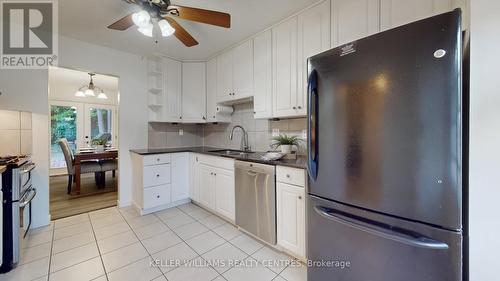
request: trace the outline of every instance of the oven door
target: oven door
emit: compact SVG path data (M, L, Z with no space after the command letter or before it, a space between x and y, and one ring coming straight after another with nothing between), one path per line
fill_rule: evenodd
M31 203L37 193L36 189L31 186L30 187L23 195L18 204L19 204L20 223L20 227L22 227L25 229L24 236L22 237L26 237L31 225L31 220L32 214L31 207ZM27 222L27 226L25 227L24 228L25 222ZM27 212L25 212L26 208L27 207L28 207Z
M34 163L29 163L24 165L19 168L19 194L20 198L25 194L28 189L32 188L32 178L31 171L36 167Z

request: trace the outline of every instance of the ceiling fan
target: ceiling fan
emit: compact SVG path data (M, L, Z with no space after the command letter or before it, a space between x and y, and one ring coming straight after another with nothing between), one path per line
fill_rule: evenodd
M229 14L220 12L196 8L172 5L170 0L123 0L128 3L140 6L143 10L128 15L108 26L109 29L118 30L122 31L126 30L134 25L138 26L138 31L147 36L153 37L153 31L154 27L153 23L157 23L163 37L167 37L174 34L188 48L199 44L174 18L178 18L227 28L230 28L231 17Z

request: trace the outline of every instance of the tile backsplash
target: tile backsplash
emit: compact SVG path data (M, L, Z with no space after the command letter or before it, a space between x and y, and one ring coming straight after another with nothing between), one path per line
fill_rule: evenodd
M32 154L32 120L31 113L27 112L0 110L0 156L28 154Z
M278 129L280 134L296 135L303 139L303 133L307 128L306 118L290 119L286 119L277 121L271 120L257 120L253 118L253 103L234 105L234 112L232 116L232 123L193 125L179 124L179 125L160 123L150 123L149 128L149 148L156 148L182 147L193 146L209 146L223 148L240 149L242 134L241 129L236 129L234 135L233 140L228 139L234 125L240 125L244 127L248 134L249 145L253 151L268 151L272 142L272 135L273 129ZM299 154L306 154L305 141L299 148ZM183 136L179 135L179 129L183 129Z

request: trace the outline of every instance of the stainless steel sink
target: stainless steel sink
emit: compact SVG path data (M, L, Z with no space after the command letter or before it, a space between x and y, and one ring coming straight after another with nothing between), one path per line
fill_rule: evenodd
M231 156L241 156L254 153L256 152L247 151L235 150L227 149L223 149L225 150L217 150L209 151L210 153L214 153L222 155Z

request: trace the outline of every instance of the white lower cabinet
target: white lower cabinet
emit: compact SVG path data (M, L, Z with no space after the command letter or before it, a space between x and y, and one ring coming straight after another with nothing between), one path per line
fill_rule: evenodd
M235 178L234 173L226 170L220 169L215 169L215 210L219 213L233 221L235 220Z
M196 178L193 190L194 197L192 199L204 207L224 217L229 220L234 222L235 218L235 192L234 169L234 160L225 158L203 155L195 155L194 173Z
M198 186L199 195L198 199L199 203L206 207L210 209L215 209L215 180L214 176L213 167L203 164L199 164L197 173L198 177L198 181L199 187Z
M305 181L300 185L294 185L287 182L280 182L279 178L276 186L277 216L277 244L294 256L298 258L304 259L306 256L305 237L306 233L305 216ZM305 173L305 171L300 169L294 169L301 173ZM277 166L277 174L280 173L281 167ZM285 169L290 170L290 168Z
M133 196L132 198L134 207L138 209L141 214L151 213L159 210L189 202L189 153L160 154L143 156L132 152L133 178Z

